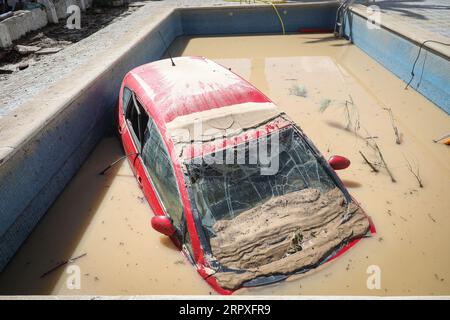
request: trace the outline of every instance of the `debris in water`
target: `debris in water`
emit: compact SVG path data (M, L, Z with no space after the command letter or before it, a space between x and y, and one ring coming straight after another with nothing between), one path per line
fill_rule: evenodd
M376 166L372 164L360 150L359 152L360 154L364 160L370 167L374 172L379 172L379 170L375 167Z
M412 166L409 160L404 155L405 160L406 160L409 171L411 172L416 179L418 183L420 188L423 188L423 183L420 174L419 170L419 166L417 163L416 170L413 170Z
M435 273L434 275L435 279L441 282L445 281L444 280L444 278L442 278L437 274Z
M353 129L352 130L354 131L355 135L360 128L359 113L359 112L355 104L351 95L349 95L349 100L345 100L344 104L346 113L346 118L347 122L346 126L347 130ZM350 109L351 106L351 111Z
M437 222L429 213L427 214L430 219L435 223Z
M301 97L307 97L307 90L305 86L301 85L294 85L290 88L289 89L289 94L291 95L295 95Z
M392 182L395 183L397 182L389 168L380 149L378 145L375 141L371 140L367 140L367 145L371 147L378 155L383 166L387 172L390 177ZM372 144L369 142L372 141Z
M438 139L433 139L434 144L435 143L439 143L437 142L444 141L441 143L448 145L450 145L450 134L448 134Z
M330 105L331 104L331 100L329 99L323 99L320 104L319 112L323 113Z
M401 144L401 136L397 127L395 123L394 117L391 108L382 108L387 111L388 111L390 116L391 122L392 128L393 126L394 133L396 137L396 142L397 144Z
M87 252L76 257L66 260L63 261L48 271L42 274L41 277L42 278L53 272L63 266L69 263L71 263L87 255Z
M344 102L339 104L339 106L344 107L346 122L345 129L349 131L351 130L356 134L360 128L359 113L358 109L354 103L351 95L349 95L349 100L345 100ZM321 103L319 110L322 113L326 111L331 104L332 101L329 99L323 99Z

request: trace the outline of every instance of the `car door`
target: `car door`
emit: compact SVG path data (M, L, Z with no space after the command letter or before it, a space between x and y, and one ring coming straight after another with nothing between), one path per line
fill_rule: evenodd
M137 179L138 183L151 207L156 214L162 214L162 208L149 180L143 167L141 153L144 142L144 136L148 121L148 116L139 99L133 91L126 87L125 86L122 93L123 121L119 125L119 130L122 140L124 149L133 172Z
M170 217L177 231L173 238L174 241L180 248L185 241L186 235L186 231L183 206L177 184L173 167L166 146L156 125L147 113L138 96L132 91L125 86L122 95L123 110L125 123L121 128L122 141L130 164L141 188L154 212L158 215L163 214Z
M176 179L175 173L169 153L158 127L150 116L145 132L144 143L141 156L145 173L148 180L160 204L163 213L170 218L176 230L176 239L181 247L185 242L185 235L186 231L185 224L184 208L182 202Z

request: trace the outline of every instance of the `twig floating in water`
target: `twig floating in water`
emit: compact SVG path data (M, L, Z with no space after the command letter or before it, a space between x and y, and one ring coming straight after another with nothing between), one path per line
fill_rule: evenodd
M397 144L401 144L401 139L399 131L395 123L393 114L391 108L382 108L387 111L388 111L390 116L391 122L392 128L393 126L394 133L396 137L396 142Z
M359 152L360 154L364 160L370 167L374 172L379 172L379 171L366 157L360 150Z
M373 140L373 136L371 136L367 130L365 130L368 137L367 139L366 137L366 142L367 146L376 151L383 165L390 177L392 182L394 183L397 182L387 165L386 160L385 162L384 157L377 143Z
M391 179L392 182L395 183L397 182L387 165L386 161L385 161L382 153L381 152L381 151L376 143L374 143L374 146L379 155L380 159L382 162Z
M437 143L445 139L450 138L450 134L448 134L438 139L434 139L433 142L436 143Z
M69 263L71 263L87 255L87 253L85 253L78 256L61 262L57 265L51 269L41 275L41 279L42 278L53 272L63 266Z
M413 169L410 162L409 161L406 157L405 155L404 157L407 163L409 171L412 173L418 182L420 188L423 188L423 185L422 180L420 176L419 170L419 166L417 166L417 168L416 173Z

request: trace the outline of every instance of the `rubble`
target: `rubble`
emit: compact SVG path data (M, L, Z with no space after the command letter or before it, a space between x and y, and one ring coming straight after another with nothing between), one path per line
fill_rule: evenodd
M62 50L62 48L60 47L54 47L50 48L47 48L41 49L35 53L38 55L41 55L52 54L56 53Z
M15 49L16 51L21 54L25 55L37 52L37 51L41 50L41 47L35 46L17 45L16 44Z

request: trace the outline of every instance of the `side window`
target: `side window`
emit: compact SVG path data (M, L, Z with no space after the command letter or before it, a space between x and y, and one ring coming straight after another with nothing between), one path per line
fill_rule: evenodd
M179 193L173 168L171 164L171 160L169 156L162 138L157 127L151 118L145 131L144 140L145 141L142 153L142 159L154 186L159 196L166 211L173 221L175 227L181 231L183 229L183 209Z
M126 117L127 123L134 141L139 152L141 148L141 144L144 139L145 133L145 129L146 129L149 118L141 103L139 102L134 93L131 93L131 97L129 105L127 108Z
M131 90L126 87L124 87L122 96L122 100L123 112L126 116L128 108L132 105L132 94Z

